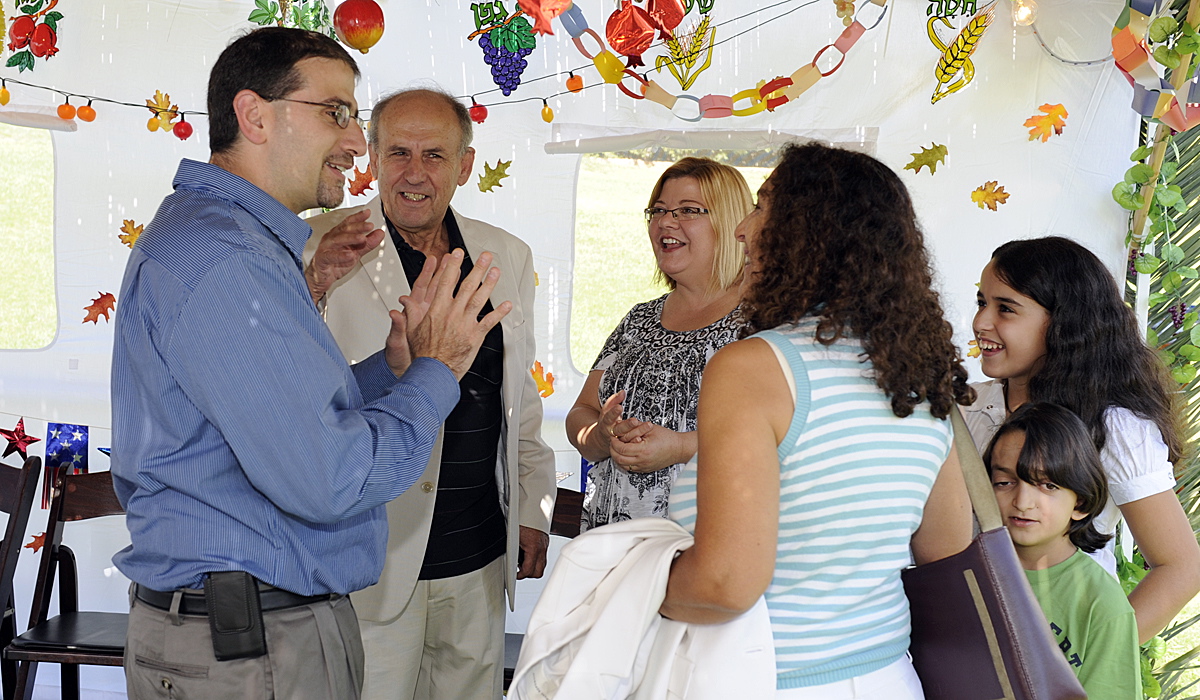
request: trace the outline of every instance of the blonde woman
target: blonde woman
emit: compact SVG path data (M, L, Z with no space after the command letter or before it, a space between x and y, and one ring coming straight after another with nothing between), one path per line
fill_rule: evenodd
M738 306L745 252L733 234L738 224L753 208L752 194L738 170L708 159L688 157L668 167L654 186L646 213L649 240L657 262L658 276L671 290L658 299L635 305L609 336L566 420L568 438L593 466L588 473L582 521L583 530L617 521L649 516L667 517L668 497L677 472L697 452L696 415L702 369L715 351L737 339L742 323Z

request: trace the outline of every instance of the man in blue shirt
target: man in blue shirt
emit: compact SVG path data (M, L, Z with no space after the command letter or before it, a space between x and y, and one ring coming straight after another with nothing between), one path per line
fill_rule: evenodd
M173 186L127 263L116 320L112 373L114 485L126 511L132 544L113 558L118 568L134 582L125 661L129 696L262 697L357 698L362 684L362 646L348 594L375 582L382 568L387 532L384 504L412 485L426 465L439 427L459 399L458 385L486 335L512 307L505 303L476 321L500 273L483 253L455 296L462 250L428 262L399 312L393 312L385 349L350 368L312 302L302 271L300 254L311 231L296 213L341 203L345 172L366 149L353 92L359 69L343 48L327 36L299 30L266 27L232 42L213 66L208 92L211 162L182 161Z

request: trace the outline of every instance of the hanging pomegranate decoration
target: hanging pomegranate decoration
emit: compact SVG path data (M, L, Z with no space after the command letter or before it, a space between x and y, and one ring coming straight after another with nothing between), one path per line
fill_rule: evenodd
M536 19L532 31L536 34L553 34L551 26L551 20L571 8L574 0L518 0L519 7L525 14Z
M175 136L181 140L185 140L193 134L193 128L190 123L186 122L186 120L181 114L181 120L174 125L172 131Z
M380 40L384 30L384 13L375 0L345 0L336 9L333 16L333 25L338 38L346 45L358 50L364 54Z
M488 115L488 110L485 106L474 101L472 97L472 105L468 110L470 118L475 122L481 124L485 121Z
M660 32L659 39L665 41L673 38L673 31L682 21L686 13L685 9L681 0L648 0L646 9L648 14L657 26Z
M622 0L621 7L610 16L606 25L606 35L613 50L628 57L627 65L631 68L645 65L640 57L652 44L656 28L654 21L646 11L629 0Z
M58 53L58 22L63 19L63 14L53 10L60 0L33 0L20 6L20 10L25 13L12 19L8 34L8 48L12 53L5 65L9 67L15 67L20 71L30 70L34 68L36 58L48 59Z

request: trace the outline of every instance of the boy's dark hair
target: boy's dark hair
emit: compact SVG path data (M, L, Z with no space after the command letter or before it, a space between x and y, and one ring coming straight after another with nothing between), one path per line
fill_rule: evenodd
M1094 521L1108 502L1108 487L1099 454L1084 423L1076 414L1061 406L1045 402L1031 402L1021 406L1011 414L994 435L982 458L991 476L992 456L994 447L1003 435L1014 432L1024 432L1025 440L1017 461L1017 478L1031 484L1048 482L1075 492L1077 499L1075 510L1087 514L1083 519L1071 521L1067 534L1072 543L1081 550L1091 553L1101 548L1113 535L1100 534L1095 528Z
M295 66L300 61L309 58L323 58L341 61L351 68L357 79L361 74L354 60L337 41L320 33L293 28L265 27L251 32L235 40L220 55L211 70L207 93L210 151L219 154L230 149L237 140L239 128L232 101L240 90L251 90L267 100L280 99L301 88L301 77Z

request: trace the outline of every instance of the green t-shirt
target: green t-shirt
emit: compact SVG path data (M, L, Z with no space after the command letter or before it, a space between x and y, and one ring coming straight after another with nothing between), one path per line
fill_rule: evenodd
M1077 550L1069 559L1045 570L1026 571L1026 575L1061 649L1091 700L1142 700L1140 663L1135 614L1118 582L1084 552Z

